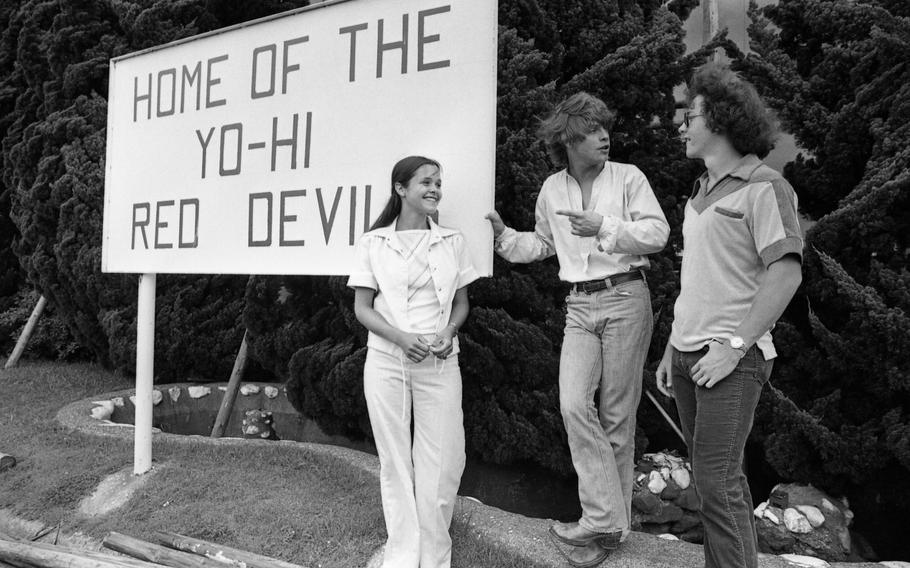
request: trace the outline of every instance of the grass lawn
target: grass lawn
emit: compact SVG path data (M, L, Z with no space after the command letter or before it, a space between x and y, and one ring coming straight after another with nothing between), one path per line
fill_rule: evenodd
M332 457L309 451L306 446L175 444L155 439L153 449L155 472L126 505L98 518L86 519L75 515L80 502L107 476L133 464L132 442L70 431L53 420L58 409L73 401L135 386L132 380L89 364L70 364L24 361L17 368L0 371L0 452L17 457L17 466L0 473L0 510L51 526L60 524L62 533L82 532L98 540L111 530L147 539L155 529L176 532L312 567L359 567L364 565L385 539L378 482L369 474ZM518 567L526 564L484 543L464 523L453 524L453 567Z

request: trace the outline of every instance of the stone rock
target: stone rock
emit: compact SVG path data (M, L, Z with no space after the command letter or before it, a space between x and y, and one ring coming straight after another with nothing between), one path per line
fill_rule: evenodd
M776 554L800 554L820 558L829 562L846 562L852 550L848 525L853 516L845 504L826 495L810 485L790 484L780 484L772 492L774 499L765 507L762 518L757 520L756 525L759 536L759 546L761 551ZM787 510L777 517L778 509L772 503L788 503ZM782 524L773 523L772 515L785 522Z
M684 459L670 452L644 454L636 465L632 501L632 524L635 529L652 534L671 533L684 540L700 543L703 535L700 519L696 513L699 503L689 469Z
M267 386L264 388L264 392L267 398L272 399L276 398L278 396L279 392L278 388L271 386Z
M648 534L657 535L662 534L669 533L671 525L670 523L659 524L655 524L643 523L641 526L640 531Z
M666 484L665 488L661 491L660 496L662 500L668 501L672 501L678 497L681 493L681 490L672 477L666 480Z
M783 511L777 507L768 505L765 509L763 517L769 520L775 525L780 525L783 521Z
M768 506L768 502L762 502L754 510L753 514L755 518L760 519L764 517L764 512Z
M156 389L152 391L152 400L153 406L155 406L161 403L163 399L163 394L158 390Z
M646 515L658 512L662 505L660 498L649 491L638 491L633 493L632 503L632 507L638 511Z
M115 407L123 407L125 403L124 398L122 397L115 397L110 400L114 403Z
M701 522L699 517L696 513L684 511L681 518L673 524L672 528L673 534L679 534L684 533L696 527L700 526Z
M247 396L252 394L256 394L260 392L260 386L253 384L244 384L239 389L241 394Z
M691 511L698 511L699 507L699 500L694 485L690 485L689 487L682 491L680 495L674 501L675 504L683 509Z
M810 532L813 528L805 516L795 508L790 507L784 510L784 523L788 530L794 533L805 534Z
M206 386L191 386L187 388L188 395L194 399L202 398L211 394L211 388Z
M671 471L671 477L678 486L683 490L689 487L691 483L691 476L688 470L684 467L677 467Z
M779 556L791 564L803 568L826 568L831 567L829 563L821 559L810 556L791 554L783 554Z
M825 521L825 518L821 511L816 507L811 505L797 505L796 509L802 513L807 519L812 527L813 528L817 528L823 525Z
M663 533L656 536L659 538L670 541L675 541L680 540L674 534L668 533Z
M647 453L642 456L642 459L647 461L651 463L654 467L658 468L666 466L669 467L671 463L668 458L668 454L665 452L659 452L655 453Z
M699 525L687 531L677 534L681 541L682 540L690 543L699 544L703 544L704 540L704 531L703 527L700 523Z
M682 519L684 513L681 508L671 503L665 503L661 502L661 508L655 513L642 516L642 522L650 524L664 524L673 523Z
M102 401L93 401L93 404L98 405L91 409L90 413L93 418L99 420L109 420L113 413L115 406L112 400L106 400Z
M179 399L182 391L180 387L175 386L169 388L168 391L169 396L172 402L177 402Z
M279 439L274 429L274 420L271 412L256 409L245 411L242 423L241 430L245 438L255 438L275 440Z
M103 406L95 406L90 410L91 417L97 420L110 420L112 413L112 409L109 409Z
M659 495L663 490L666 486L666 482L662 476L659 471L656 470L651 472L649 478L647 486L649 491L655 495Z
M642 458L637 464L635 470L644 474L648 474L655 469L655 466L650 460Z
M783 525L779 525L772 523L765 518L756 521L756 528L758 537L759 551L766 552L772 554L778 554L792 552L793 548L796 543L796 535L787 530Z

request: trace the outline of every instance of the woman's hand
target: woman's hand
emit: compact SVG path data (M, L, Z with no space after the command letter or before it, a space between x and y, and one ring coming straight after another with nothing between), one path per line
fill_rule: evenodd
M434 341L430 346L430 351L438 358L445 359L453 352L453 337L448 330L452 328L447 327L444 331L440 332L436 337Z
M418 363L424 360L430 351L430 347L422 335L405 332L401 332L396 342L402 349L407 357L413 362Z

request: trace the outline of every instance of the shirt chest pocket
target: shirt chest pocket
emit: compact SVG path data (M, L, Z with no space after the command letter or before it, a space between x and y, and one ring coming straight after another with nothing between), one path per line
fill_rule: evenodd
M727 208L717 206L713 209L716 214L729 219L736 220L743 220L745 216L743 212L737 209Z
M730 244L734 246L748 246L752 239L750 219L744 210L733 207L714 206L709 219L708 237L717 242Z

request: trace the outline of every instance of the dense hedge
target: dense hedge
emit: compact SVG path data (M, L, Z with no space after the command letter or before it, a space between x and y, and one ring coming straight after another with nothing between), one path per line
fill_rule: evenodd
M20 0L3 2L0 19L5 24L0 39L0 133L2 137L2 189L0 199L0 283L0 307L8 307L24 273L29 286L44 294L58 314L64 317L71 333L100 363L127 371L134 369L137 276L100 273L108 61L112 57L305 4L278 0L251 2L192 0ZM155 368L159 379L226 380L243 334L242 311L247 277L163 276L158 277Z
M910 272L910 66L910 8L905 1L785 0L753 16L753 54L740 60L739 67L760 86L804 151L785 171L798 192L803 210L819 221L808 231L803 290L776 334L781 353L773 380L778 390L765 392L755 437L778 474L848 496L862 530L883 557L910 557L903 524L891 522L910 515L910 366L906 361L910 348Z

